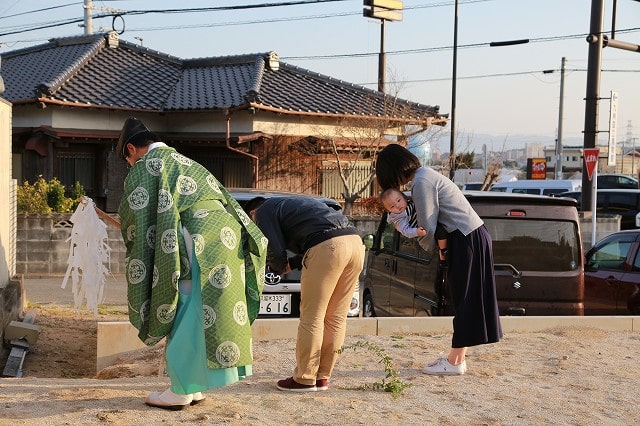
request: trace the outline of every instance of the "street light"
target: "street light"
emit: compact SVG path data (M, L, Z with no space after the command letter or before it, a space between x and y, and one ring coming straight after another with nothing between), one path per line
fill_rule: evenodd
M455 171L455 127L456 105L456 91L457 69L457 49L458 27L458 0L455 0L454 21L453 63L452 68L452 95L450 117L450 150L449 157L450 167L449 176L450 180L454 181ZM499 47L522 44L528 43L530 39L520 39L518 40L513 40L493 42L488 43L490 47Z
M399 0L363 0L363 16L371 18L379 19L381 24L381 30L380 49L378 65L378 91L384 93L385 89L385 79L386 57L384 49L385 21L402 21L402 16L403 2Z

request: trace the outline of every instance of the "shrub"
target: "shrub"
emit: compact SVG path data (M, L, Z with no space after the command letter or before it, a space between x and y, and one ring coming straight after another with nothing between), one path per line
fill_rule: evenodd
M69 198L65 194L65 187L56 177L48 182L41 176L40 176L32 185L27 181L17 187L17 209L18 213L61 213L72 212L77 206L77 200L84 195L84 189L80 183L76 182Z
M361 198L358 203L363 210L364 214L375 215L381 215L385 212L382 204L378 196L373 196L371 197Z

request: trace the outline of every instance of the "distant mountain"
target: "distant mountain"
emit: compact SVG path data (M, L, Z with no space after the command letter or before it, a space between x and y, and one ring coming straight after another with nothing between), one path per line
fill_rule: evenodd
M477 153L481 153L485 144L488 152L498 152L524 148L528 143L539 144L546 146L555 146L555 138L542 135L525 135L521 134L515 135L465 134L458 135L456 142L455 151L458 152L462 151L465 152L472 151ZM443 133L434 142L432 148L433 153L439 151L443 154L448 153L450 149L450 133ZM582 137L563 137L563 146L581 146L584 142Z

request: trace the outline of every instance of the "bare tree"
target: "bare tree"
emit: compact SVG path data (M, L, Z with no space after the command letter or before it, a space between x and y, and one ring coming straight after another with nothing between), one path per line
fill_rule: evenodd
M433 114L425 113L416 117L416 108L406 102L398 102L397 97L385 96L384 101L385 116L375 117L360 115L355 115L343 119L337 127L329 134L326 129L318 128L317 133L319 137L329 143L332 158L325 160L327 172L332 172L341 181L341 195L344 200L343 212L348 215L357 199L366 196L372 195L372 187L375 177L375 156L380 149L390 143L396 142L405 145L408 138L428 131L434 123L444 125L447 119L438 118L434 119ZM370 102L379 102L380 98L376 96ZM430 138L423 138L427 144Z

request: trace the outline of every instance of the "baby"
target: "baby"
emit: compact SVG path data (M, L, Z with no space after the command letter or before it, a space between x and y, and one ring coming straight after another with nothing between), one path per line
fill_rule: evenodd
M387 221L393 224L396 229L403 235L409 238L424 237L427 233L423 227L418 227L415 206L412 200L401 191L395 188L389 188L381 193L380 198L384 208L388 212ZM439 258L442 266L446 266L447 242L448 234L442 225L438 224L434 233L439 249Z

